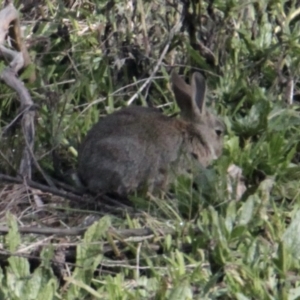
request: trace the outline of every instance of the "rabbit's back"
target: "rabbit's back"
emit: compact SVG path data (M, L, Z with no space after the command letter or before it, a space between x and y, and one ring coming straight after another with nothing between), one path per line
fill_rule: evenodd
M177 160L182 142L182 137L180 133L181 128L175 123L179 122L162 114L156 109L141 107L128 107L110 115L100 120L88 133L82 144L79 154L79 165L78 172L80 177L84 184L88 185L89 190L95 193L102 192L102 193L115 192L119 194L126 194L135 190L148 190L150 191L163 188L167 183L167 174L173 163ZM161 133L163 128L167 135Z

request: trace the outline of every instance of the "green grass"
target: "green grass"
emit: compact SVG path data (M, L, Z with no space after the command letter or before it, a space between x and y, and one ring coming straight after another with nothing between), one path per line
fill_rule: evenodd
M299 255L300 235L300 179L299 154L300 128L298 80L300 73L299 36L299 9L296 1L214 1L211 9L205 0L191 3L186 16L182 15L182 1L139 1L135 11L123 1L115 1L114 6L106 10L107 1L74 2L62 1L44 1L42 8L46 18L39 23L31 37L35 42L29 49L37 70L37 82L27 86L34 101L39 107L36 123L35 155L45 171L54 177L66 178L69 170L76 168L76 150L87 131L98 119L124 106L150 76L165 46L169 42L169 49L152 81L151 87L143 90L133 102L138 105L152 104L162 108L165 114L179 112L173 100L168 78L170 66L177 66L181 73L188 74L193 67L206 73L212 108L224 118L227 129L223 154L212 166L194 178L178 178L165 199L154 198L150 201L139 197L130 197L140 212L118 214L94 212L100 219L91 225L83 237L48 237L37 235L20 235L16 226L77 227L90 212L69 208L69 204L45 193L40 196L47 202L47 210L40 212L21 192L14 209L4 206L8 213L1 215L1 225L9 225L10 233L1 237L0 299L215 299L280 299L293 300L300 299ZM0 172L15 175L23 145L20 127L17 123L1 140ZM0 89L0 131L15 117L18 105L15 94L2 83ZM228 191L227 170L232 163L241 168L248 189L239 201ZM113 234L112 230L137 229L146 227L153 229L154 235L125 237ZM21 14L26 34L31 33L36 22L24 22L35 19L29 13L36 12L33 8ZM181 17L186 22L170 42L167 36ZM1 203L6 201L9 187L3 185ZM36 171L33 177L38 181L41 175ZM27 206L19 199L27 199Z

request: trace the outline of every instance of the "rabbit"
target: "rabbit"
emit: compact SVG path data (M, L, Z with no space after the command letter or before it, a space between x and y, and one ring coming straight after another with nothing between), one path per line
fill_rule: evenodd
M173 71L171 75L171 82L176 101L180 109L180 118L168 117L155 108L132 106L124 108L105 117L93 126L87 134L79 150L78 161L78 174L80 179L90 192L97 194L106 194L110 193L125 196L133 192L144 192L152 194L162 191L166 191L170 182L174 180L175 176L184 172L189 172L193 166L206 167L215 159L221 155L223 144L223 135L225 126L221 119L207 111L205 105L206 83L204 77L198 72L193 73L190 86L177 74Z

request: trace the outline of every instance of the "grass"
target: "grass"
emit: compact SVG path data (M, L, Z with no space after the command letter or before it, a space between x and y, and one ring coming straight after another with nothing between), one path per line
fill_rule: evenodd
M300 177L299 156L300 126L299 107L299 8L296 1L212 1L193 1L188 7L183 1L137 1L136 8L131 2L117 1L44 1L40 7L23 7L21 20L25 27L24 35L37 70L37 82L27 86L35 103L39 106L36 128L35 154L40 164L47 173L59 180L66 180L70 170L76 168L78 146L89 128L100 118L126 105L152 73L167 43L169 48L149 86L138 94L133 104L158 106L168 115L179 111L173 100L168 78L170 66L177 66L181 73L188 74L191 69L198 69L206 74L212 108L224 118L227 129L223 154L220 159L193 179L182 177L178 179L165 199L154 198L150 201L134 196L130 199L140 211L136 213L119 209L85 210L78 205L72 205L66 199L43 192L28 190L21 185L1 184L0 223L10 227L9 233L1 237L0 299L239 299L280 299L293 300L300 299L299 276L300 213L299 204ZM15 124L1 139L0 172L15 175L23 145L19 123ZM83 225L87 216L96 218L83 236L50 236L19 233L18 226L71 228ZM0 102L0 131L15 117L18 106L15 93L1 83ZM232 163L241 168L248 189L238 202L228 189L227 170ZM124 235L125 230L137 230L150 227L151 233ZM182 26L169 41L169 33L179 21ZM45 205L40 209L33 200L38 195ZM43 21L36 22L41 9L44 15ZM40 181L40 175L37 170L33 180ZM23 1L14 1L17 8Z

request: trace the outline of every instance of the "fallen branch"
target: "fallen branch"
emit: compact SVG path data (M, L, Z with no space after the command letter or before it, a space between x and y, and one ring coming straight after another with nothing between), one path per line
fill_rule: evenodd
M34 124L35 111L34 104L28 91L22 82L17 77L18 72L23 68L27 66L31 63L29 55L21 37L21 33L18 12L12 3L9 3L5 8L0 11L0 58L2 57L5 61L9 61L9 64L0 75L0 79L3 81L18 94L21 105L21 111L23 112L22 123L22 128L24 136L26 142L24 148L19 168L19 173L21 177L31 179L31 154L33 151L35 131ZM15 50L8 49L4 44L7 37L9 37L12 45ZM35 75L34 73L30 80L30 81L34 81Z
M68 192L64 190L61 190L55 187L51 187L35 182L31 180L27 179L26 183L29 187L41 190L41 191L51 193L51 194L65 198L75 203L94 204L101 203L101 207L105 209L124 212L124 208L128 212L133 212L133 208L127 205L113 199L105 195L101 195L96 200L93 196L87 197L83 196L82 190L77 190L74 188L71 189L75 192ZM0 174L0 181L5 181L20 184L24 183L22 179L3 174ZM104 204L101 200L114 206L114 207Z
M19 227L18 229L20 233L25 234L40 234L45 235L68 236L75 236L84 234L88 227L63 229L64 228L49 228L27 227ZM133 238L141 238L146 236L151 238L155 235L154 231L149 228L140 228L138 229L108 230L108 234L111 234L112 236L116 236L122 239ZM0 226L0 234L6 234L9 232L9 228L6 226ZM175 231L171 229L164 229L163 235L167 234L171 234Z
M26 183L29 187L41 190L41 191L48 192L61 197L77 202L86 202L86 199L83 199L83 197L55 188L52 188L48 186L35 182L31 180L27 180ZM14 177L8 175L0 174L0 180L15 183L20 184L24 183L22 179Z

